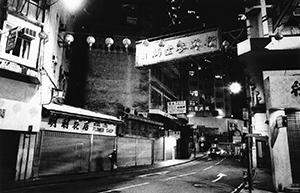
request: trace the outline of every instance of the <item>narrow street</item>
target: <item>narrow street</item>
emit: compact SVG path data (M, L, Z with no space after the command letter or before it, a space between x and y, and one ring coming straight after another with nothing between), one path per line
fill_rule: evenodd
M233 158L225 158L225 157L214 159L209 159L206 157L188 163L167 168L141 172L132 172L127 174L119 175L117 171L109 177L101 178L102 177L63 183L57 183L25 188L17 190L5 191L3 192L25 192L36 193L41 192L46 193L50 192L79 193L85 192L94 193L117 192L127 192L125 193L139 192L150 193L155 192L157 193L162 192L166 193L183 192L203 192L207 193L211 192L218 193L231 192L242 183L242 172L246 168Z

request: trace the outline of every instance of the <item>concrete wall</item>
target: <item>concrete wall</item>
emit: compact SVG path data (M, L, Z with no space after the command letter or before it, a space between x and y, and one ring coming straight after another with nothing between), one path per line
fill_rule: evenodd
M292 180L291 169L289 152L287 134L287 129L286 127L278 128L276 125L276 118L281 115L284 115L284 111L280 110L278 111L274 111L269 113L270 117L269 118L271 129L271 140L270 138L271 144L271 160L272 168L273 172L272 173L274 186L279 190L292 184Z

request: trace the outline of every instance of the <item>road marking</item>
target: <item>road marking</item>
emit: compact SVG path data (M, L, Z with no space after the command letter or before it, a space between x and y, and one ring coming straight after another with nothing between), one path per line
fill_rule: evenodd
M213 166L210 166L202 170L205 171L209 169L213 168Z
M220 173L216 176L219 177L214 180L211 182L216 182L222 178L223 177L228 175L221 173Z
M170 171L165 171L161 172L151 173L147 174L137 176L140 177L141 177L141 178L150 176L159 175L163 175L169 172Z
M177 178L191 175L195 174L198 172L193 172L191 173L183 174L171 177L164 179L164 181L166 181Z
M190 173L179 175L179 177L182 177L195 174L198 172L192 172Z
M147 183L143 183L129 186L123 187L124 188L113 189L105 191L97 192L100 193L106 193L110 192L119 191L123 190L137 187L147 185L151 182L145 182Z
M217 166L218 165L226 159L226 157L224 158L215 164Z

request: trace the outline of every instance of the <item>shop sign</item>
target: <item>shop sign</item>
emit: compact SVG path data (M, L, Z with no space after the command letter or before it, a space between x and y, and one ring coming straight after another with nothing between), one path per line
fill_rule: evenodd
M268 97L267 102L267 107L268 109L273 108L299 108L300 106L300 76L271 76L266 80L269 82L266 82L265 87L267 87L266 92L266 96Z
M169 114L182 114L186 113L186 102L185 100L183 101L172 101L167 103L168 111Z
M65 132L94 134L98 134L112 136L116 136L116 126L115 124L100 122L82 120L66 118L58 118L54 116L52 116L48 118L44 118L42 122L41 127L46 129L47 130L52 130Z
M152 41L150 40L143 40L136 43L136 67L143 67L159 63L177 60L187 58L192 56L201 55L214 52L220 50L220 44L219 29L210 29L212 30L201 31L185 34L179 36L175 36Z
M18 35L18 27L14 28L9 31L9 34L7 38L6 49L5 51L8 52L13 49L14 49L17 41Z

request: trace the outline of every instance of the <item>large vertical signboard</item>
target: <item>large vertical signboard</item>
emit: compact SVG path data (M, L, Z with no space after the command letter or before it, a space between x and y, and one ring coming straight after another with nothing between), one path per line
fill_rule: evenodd
M220 50L220 38L218 29L209 29L211 30L199 31L195 32L171 37L154 40L141 40L136 43L136 62L135 67L144 67L155 64L174 60L187 58L193 56L214 52Z

